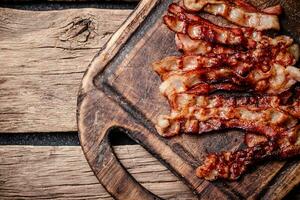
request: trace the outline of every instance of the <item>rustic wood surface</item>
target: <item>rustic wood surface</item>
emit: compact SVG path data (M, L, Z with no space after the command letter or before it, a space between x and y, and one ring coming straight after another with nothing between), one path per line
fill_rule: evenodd
M123 22L131 12L131 10L99 9L74 9L54 11L27 11L4 8L0 8L0 57L5 59L0 59L0 66L3 66L0 75L0 128L1 132L46 132L75 131L77 130L74 110L76 110L76 97L81 78L89 62L94 56L104 45L112 34ZM295 39L300 38L300 28L295 26L300 11L296 9L300 6L300 1L280 1L285 9L286 13L293 13L294 17L288 16L282 19L282 23L288 33L292 34ZM87 30L80 34L75 34L84 27L83 22L74 28L68 23L76 22L87 18L91 20L90 30L93 30L86 42L88 32ZM256 1L256 5L261 4Z
M54 11L28 11L0 8L0 64L1 68L0 77L0 128L1 132L47 132L76 131L76 98L78 90L83 74L93 57L105 44L113 32L115 32L131 12L131 10L89 9L73 9Z
M52 11L28 11L0 8L0 62L1 66L0 79L0 132L45 132L76 131L75 111L76 107L76 95L81 78L89 62L112 34L123 22L132 10L75 9ZM83 156L79 147L42 147L20 146L0 146L0 199L46 199L50 198L63 199L112 199L107 193L92 174ZM126 154L133 162L123 162L122 154L115 150L122 162L139 182L149 190L164 198L188 199L193 197L189 190L169 172L164 173L165 168L146 153L141 160L142 164L137 167L130 167L132 163L140 163L135 157L135 153L139 152L140 146L129 146ZM84 21L72 28L72 26L62 27L70 22L77 22L81 19L90 18L93 23L90 29L99 34L91 34L86 42L88 31L76 35L84 26ZM276 186L271 185L271 189L265 194L274 193L279 200L289 191L276 190ZM293 176L279 176L284 188L287 181L293 180ZM298 6L290 6L289 1L280 1L293 11ZM156 176L150 169L154 167L163 170ZM285 23L284 26L291 26L290 30L295 30L293 24ZM98 29L94 29L95 24ZM298 170L290 166L294 170Z
M168 106L166 100L159 94L158 89L160 82L159 78L150 67L152 62L168 55L173 55L177 53L174 42L174 34L163 24L161 19L171 1L143 1L131 16L113 36L105 48L95 57L83 79L78 100L78 122L81 144L89 163L99 180L112 195L119 199L150 199L157 198L136 182L121 166L111 150L108 137L111 128L122 127L128 135L143 146L162 161L190 187L200 197L204 199L236 199L245 198L249 199L264 198L269 199L280 198L287 194L296 185L300 182L299 160L293 163L284 161L278 162L264 162L261 166L255 167L249 172L236 182L227 182L217 181L213 183L196 178L194 169L200 164L207 153L229 149L233 150L239 148L243 139L241 132L233 131L211 135L205 134L200 136L182 135L168 139L158 136L154 128L155 120L159 114L168 112ZM262 7L271 6L274 2L269 1L265 4L260 1ZM289 180L284 186L279 180ZM289 21L294 26L298 27L299 25ZM124 186L117 183L126 183ZM295 13L289 13L292 17ZM158 5L153 7L154 2ZM291 2L290 6L295 5ZM147 20L143 21L146 16Z
M99 183L88 165L80 147L64 146L53 147L47 146L0 146L0 199L45 199L49 198L54 199L113 199ZM114 149L119 158L122 163L128 170L140 183L153 192L163 198L170 199L196 199L191 192L181 181L162 165L139 145L125 145L123 146L116 146Z

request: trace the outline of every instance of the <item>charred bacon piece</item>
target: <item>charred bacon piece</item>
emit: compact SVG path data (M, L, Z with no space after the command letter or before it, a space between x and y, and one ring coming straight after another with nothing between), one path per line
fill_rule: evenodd
M286 36L272 39L272 38L263 35L262 32L255 30L251 28L237 28L221 27L210 22L211 21L206 20L199 16L192 14L188 13L185 9L181 7L176 4L171 4L168 10L170 15L165 15L163 18L166 25L173 31L177 33L187 34L192 39L204 40L209 42L222 44L229 45L240 45L247 48L259 48L272 45L284 44L290 44L291 38Z
M162 136L169 137L179 134L181 132L186 133L199 134L207 132L232 128L239 128L248 132L254 132L272 138L285 131L295 126L298 122L299 114L293 115L294 110L292 106L299 106L299 102L297 101L289 105L281 105L279 97L269 96L264 97L258 96L239 96L229 97L225 95L218 95L202 96L187 94L179 94L174 96L169 100L172 107L172 109L170 116L164 115L159 116L157 122L156 129Z
M299 58L299 48L298 44L292 44L293 40L287 37L283 36L279 36L274 39L276 42L266 48L257 49L246 51L242 51L237 48L230 48L202 40L191 39L187 34L177 33L175 36L176 45L178 49L183 51L184 55L216 55L214 56L223 55L221 56L235 54L239 53L241 55L250 54L256 52L264 52L264 54L261 53L257 55L252 55L252 57L246 57L248 58L252 58L257 61L257 57L267 56L267 59L277 57L276 53L283 54L283 52L287 52L291 54L297 62ZM278 60L283 60L285 59L279 58ZM281 51L278 52L279 48ZM266 53L269 54L270 55L266 55ZM289 64L292 65L294 64Z
M275 48L271 48L250 50L246 52L237 52L229 54L218 54L212 53L204 55L187 55L179 57L173 56L167 57L163 59L152 64L153 68L162 78L164 80L171 74L179 71L184 72L192 70L199 70L205 68L227 67L235 71L238 75L243 76L248 75L251 70L256 68L260 69L265 73L270 70L270 66L276 63L283 66L287 66L294 65L296 61L294 54L289 52L289 49L285 48L273 47Z
M281 134L277 139L271 140L267 140L255 138L257 143L245 149L234 151L236 152L222 152L218 154L209 154L204 161L203 165L199 166L196 171L196 175L201 178L205 178L207 180L226 179L231 180L235 180L239 178L249 167L257 162L273 157L274 158L284 159L290 157L295 156L300 154L300 127L299 125Z
M278 17L276 14L281 13L281 9L280 5L266 9L266 12L262 12L258 10L249 4L244 1L239 0L235 5L235 1L230 1L222 0L224 1L212 0L184 0L184 5L187 10L192 11L198 11L202 10L206 12L214 15L218 15L223 17L229 21L240 26L248 27L253 28L257 30L263 30L274 29L279 30L280 28Z
M234 128L239 128L246 132L245 141L247 148L235 151L209 154L203 164L196 171L197 176L208 180L223 179L235 180L257 161L272 157L283 158L300 154L300 127L299 123L300 113L300 91L293 95L291 87L300 79L300 70L293 66L299 60L299 48L290 37L280 36L273 38L264 35L262 30L271 29L279 29L278 16L282 12L279 5L260 10L243 0L184 0L183 5L171 4L168 9L168 13L163 19L168 28L176 33L175 40L177 48L183 51L184 55L180 57L172 56L166 58L153 64L153 68L160 76L163 81L159 90L167 97L171 108L171 114L159 116L156 124L156 128L159 134L165 137L170 137L181 133L197 134ZM245 27L241 28L236 26L224 27L215 24L193 13L200 10L223 17L234 24ZM252 92L257 95L236 95L230 96L223 94L212 94L220 90L227 91Z
M177 48L180 50L182 50L185 55L203 55L211 53L216 54L232 54L236 52L236 50L219 45L215 44L213 44L204 40L195 40L190 38L187 34L177 33L175 36L175 40Z
M238 75L235 70L231 69L227 67L211 68L203 68L184 72L178 71L173 72L163 76L163 80L164 80L160 86L160 92L168 98L175 94L187 92L191 93L195 93L198 91L202 91L200 86L204 83L212 85L216 84L225 83L235 85L245 89L241 91L252 91L258 94L270 94L275 95L280 94L286 91L292 87L297 81L300 81L300 72L298 68L292 66L284 67L278 64L274 64L269 71L265 72L261 69L252 69L246 77ZM211 93L214 91L207 90L207 94ZM199 94L206 94L204 93L198 93ZM197 88L197 90L193 89Z

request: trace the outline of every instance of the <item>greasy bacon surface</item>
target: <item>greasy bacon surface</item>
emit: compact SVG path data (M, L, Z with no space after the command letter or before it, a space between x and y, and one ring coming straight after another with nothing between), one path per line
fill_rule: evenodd
M209 42L224 44L233 45L239 45L243 44L243 46L254 46L255 44L252 39L248 39L243 35L248 31L250 35L252 30L244 30L237 28L226 28L217 26L202 18L198 16L186 13L185 13L184 9L172 3L169 8L170 15L167 15L163 18L166 25L174 32L179 33L187 34L193 39L205 40Z
M264 45L268 48L263 47L248 51L242 51L236 48L230 48L202 40L191 39L187 34L177 33L175 36L176 45L179 50L183 51L184 55L216 55L214 56L226 54L230 55L231 54L235 54L239 52L241 55L248 54L252 52L264 52L264 54L252 55L253 59L257 60L256 56L257 57L267 56L272 58L276 57L276 53L279 49L282 51L292 54L293 58L297 61L299 60L299 44L292 44L293 40L285 36L277 36L273 41L273 45ZM267 52L271 52L271 55L266 55Z
M224 1L208 0L184 0L184 5L187 10L194 11L198 11L202 10L208 13L221 16L231 22L241 26L253 28L257 30L261 30L274 29L279 30L280 28L278 16L270 13L276 13L280 7L273 7L266 10L268 13L259 11L249 4L240 0L237 2L238 6L234 4L236 1L230 1L222 0Z
M251 28L239 28L221 27L210 22L211 21L206 20L199 16L192 14L188 13L181 7L176 4L171 4L168 9L169 13L163 17L165 24L173 31L177 33L187 34L192 39L204 40L209 42L222 44L229 45L240 45L246 48L259 48L272 45L276 45L280 44L284 45L288 45L291 43L292 39L288 37L272 38L263 35L262 32L255 30Z
M183 51L185 55L194 55L198 54L203 55L211 53L216 54L232 54L235 52L237 52L233 49L224 47L219 45L213 44L204 40L195 40L191 39L188 35L180 33L178 33L175 35L175 39L176 45L178 49Z
M249 74L245 77L241 76L234 70L227 67L213 68L204 68L182 72L175 71L175 72L165 74L163 77L163 81L159 88L161 93L167 97L173 96L171 95L179 93L189 92L193 93L193 89L204 83L212 85L222 83L227 83L239 86L241 86L243 89L238 88L239 91L252 91L259 94L263 94L263 93L276 95L286 91L292 87L300 79L297 79L300 72L298 68L291 66L287 68L277 64L274 64L268 72L264 72L263 70L259 69L255 69L251 70ZM198 88L198 92L198 94L206 94L204 93L200 93L199 91L206 91ZM214 92L209 90L205 93L208 94ZM291 69L295 74L290 74Z
M185 71L196 70L206 68L227 67L235 71L239 75L244 76L248 75L251 70L256 68L261 70L265 73L269 71L272 65L277 64L284 66L294 65L296 62L294 55L286 48L272 48L250 50L245 52L231 52L219 54L213 53L206 53L205 57L203 54L195 55L186 55L179 57L173 56L167 57L159 61L153 63L153 69L161 76L164 81L164 77L173 72L180 71Z
M294 110L292 108L298 101L286 106L282 106L278 97L273 96L269 97L257 96L234 96L229 97L225 95L218 95L202 96L187 94L180 94L175 96L174 96L169 100L172 107L172 111L170 116L162 115L158 117L156 128L161 135L168 137L176 135L182 132L186 133L199 134L206 132L231 128L239 128L248 132L256 132L271 138L275 137L283 131L285 131L295 126L298 122L298 116L293 115Z
M167 57L159 61L153 63L153 68L161 77L164 82L160 85L160 90L166 97L173 95L174 93L187 92L197 88L196 92L203 94L198 91L210 93L216 90L213 88L205 90L206 86L205 84L201 90L201 86L205 83L209 85L226 83L238 86L237 90L251 90L258 93L279 94L287 90L298 81L300 80L300 70L293 66L298 58L298 46L290 44L290 47L279 45L274 47L254 49L242 52L238 51L234 52L228 52L227 50L219 50L223 52L227 51L228 53L217 54L208 52L218 49L222 48L216 47L207 48L202 46L202 52L207 52L205 57L201 53L198 55L186 55L179 57L173 56ZM208 45L204 42L204 46ZM178 37L184 37L180 35Z
M178 50L183 51L183 56L170 56L153 63L152 67L162 80L159 90L168 99L171 109L170 114L157 116L156 131L163 137L172 137L181 133L194 134L200 134L227 129L237 128L244 131L246 148L230 152L212 153L208 154L203 164L196 169L196 176L209 180L223 179L236 180L252 165L258 161L273 158L282 159L293 156L300 155L300 89L297 83L300 79L300 69L295 66L299 58L299 46L293 43L293 39L287 36L268 37L263 31L269 29L279 29L278 16L283 10L279 5L260 10L243 0L184 0L178 4L171 4L168 8L168 14L163 17L164 22L170 30L175 31L175 42ZM223 17L234 24L224 27L213 23L197 15L196 11L202 11Z
M273 140L260 140L256 145L250 146L246 149L238 150L234 152L222 152L217 154L213 153L208 155L205 160L203 164L196 169L196 175L201 178L205 178L207 180L214 180L219 178L223 179L234 180L238 179L249 167L257 162L273 157L274 158L284 159L290 157L300 154L300 126L297 126L285 132L277 138Z

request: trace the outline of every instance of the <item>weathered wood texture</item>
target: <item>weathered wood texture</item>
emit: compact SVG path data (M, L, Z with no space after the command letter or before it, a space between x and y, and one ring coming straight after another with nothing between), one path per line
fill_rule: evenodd
M0 132L43 132L76 131L76 98L80 82L85 71L89 63L97 52L101 49L110 37L130 14L132 10L87 9L72 9L56 11L28 11L0 8L0 106Z
M76 96L80 80L89 62L98 51L105 43L111 35L123 22L131 12L131 10L76 9L55 11L26 11L3 8L0 8L0 110L0 128L1 132L23 132L76 131L76 125L75 115L76 103ZM296 25L298 20L300 1L280 1L285 9L286 13L295 13L292 15L287 15L282 20L283 27L297 39L300 34L300 28ZM89 18L93 21L90 26L90 30L95 29L90 35L87 41L83 42L87 37L88 31L84 31L76 36L76 32L84 27L83 23L74 29L66 25L72 22L78 22L80 18L84 19ZM256 0L254 4L258 5L262 3Z
M0 199L73 199L113 199L100 184L96 178L88 165L80 147L72 147L62 146L58 147L40 146L0 146ZM134 177L147 188L163 198L170 199L196 199L191 192L181 181L162 165L139 145L131 145L129 146L116 146L114 150L123 164Z
M127 173L119 164L112 152L108 140L110 127L122 127L129 136L140 143L149 151L170 167L173 172L177 174L203 199L238 199L242 198L253 199L262 197L268 199L281 198L296 185L300 182L299 172L300 160L293 163L273 161L265 162L253 168L239 180L234 182L218 181L212 183L195 177L195 168L201 163L208 152L218 152L224 150L233 150L239 148L243 142L243 134L237 131L221 132L217 134L203 134L199 136L184 134L168 139L158 136L154 128L155 121L159 114L168 113L169 107L165 99L159 93L158 89L160 82L159 78L150 67L152 62L166 56L178 53L174 43L174 34L162 23L162 17L172 0L160 1L156 0L150 1L145 0L113 36L107 45L93 61L83 79L78 100L78 122L81 144L88 161L97 177L110 193L121 199L154 199L153 194L149 193L133 179ZM259 1L264 6L269 6L275 2L269 0L267 4ZM297 13L287 13L297 19ZM294 26L299 27L300 24L289 21ZM125 187L113 183L125 183ZM286 180L286 184L282 184L280 180ZM290 5L296 5L291 1ZM157 6L152 5L157 2Z
M50 199L112 199L111 197L99 183L87 163L80 147L66 146L51 147L47 146L0 146L0 199ZM196 199L195 197L185 185L164 166L141 147L138 145L130 145L128 146L116 146L114 149L119 159L132 175L147 188L164 199ZM277 199L281 199L282 195L280 192L279 195ZM300 198L300 194L292 199ZM282 184L287 183L283 179ZM296 170L300 171L300 166Z

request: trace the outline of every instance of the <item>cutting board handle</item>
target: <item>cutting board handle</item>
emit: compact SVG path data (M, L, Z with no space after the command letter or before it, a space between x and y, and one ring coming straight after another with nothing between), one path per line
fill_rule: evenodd
M79 108L77 117L80 142L88 162L99 181L105 188L115 199L124 200L149 200L160 199L137 182L134 178L119 161L114 152L110 142L110 134L112 134L112 130L119 129L124 129L127 134L134 133L139 133L144 134L140 126L133 121L121 107L108 96L98 89L94 89L86 93L79 95L78 100L78 104Z
M115 126L103 131L105 135L99 147L99 154L97 164L102 167L97 168L99 169L97 176L99 180L106 189L114 198L122 200L125 199L131 200L134 199L146 200L161 199L149 191L140 184L135 179L125 168L120 162L116 156L113 150L110 142L109 135L113 129L117 127Z

